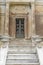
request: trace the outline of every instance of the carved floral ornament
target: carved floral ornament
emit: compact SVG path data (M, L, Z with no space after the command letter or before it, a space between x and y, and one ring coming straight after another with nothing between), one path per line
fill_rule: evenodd
M24 6L26 5L22 6L21 5L19 6L15 5L17 6L11 6L10 8L10 12L14 13L18 13L16 12L21 13L25 13L30 11L31 5L30 3L29 6Z

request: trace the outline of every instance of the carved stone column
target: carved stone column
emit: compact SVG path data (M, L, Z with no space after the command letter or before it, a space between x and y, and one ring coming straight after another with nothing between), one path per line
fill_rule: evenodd
M2 14L1 19L1 34L4 34L4 14Z
M4 19L5 15L5 11L3 6L1 6L1 34L4 34L4 25L5 17Z
M15 39L16 33L16 25L15 16L16 15L12 16L12 20L13 18L12 23L12 27L11 25L12 29L12 35Z
M15 39L16 31L16 24L15 19L15 15L10 14L9 25L9 35L13 36Z
M6 10L5 21L5 35L8 35L9 33L9 3L6 3Z
M32 32L32 26L31 15L31 9L29 9L28 20L28 39L31 38Z
M25 39L27 39L27 25L26 27L27 24L25 20L25 26L24 24L25 28L24 26L25 30Z
M31 9L32 14L31 12L32 16L31 14L32 18L31 16L32 20L31 18L32 22L32 36L35 35L35 3L31 3L31 7L32 11Z
M0 35L1 33L1 14L0 16ZM1 12L1 5L0 7L0 14Z

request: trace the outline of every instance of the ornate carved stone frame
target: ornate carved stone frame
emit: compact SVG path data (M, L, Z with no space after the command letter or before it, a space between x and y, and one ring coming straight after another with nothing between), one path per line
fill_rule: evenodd
M26 34L27 33L25 29L25 38L27 38L27 36L28 36L28 38L30 38L30 36L34 35L35 34L35 18L34 18L35 16L34 16L34 13L35 13L35 6L34 3L31 3L31 8L29 12L29 15L27 15L27 18L28 18L28 24L30 24L28 25L28 35ZM5 16L6 16L6 19L5 20L6 22L5 22L5 33L6 35L9 35L9 7L10 7L10 3L6 3L6 15ZM25 17L26 20L26 17L25 17L26 15L24 16L24 14L21 15L21 18L23 16ZM18 15L14 17L17 17ZM28 14L28 13L27 13ZM20 16L20 15L19 15Z

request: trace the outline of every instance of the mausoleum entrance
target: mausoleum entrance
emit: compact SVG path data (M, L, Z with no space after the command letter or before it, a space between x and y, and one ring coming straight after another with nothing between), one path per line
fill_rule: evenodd
M14 37L17 38L28 38L28 32L29 34L28 30L29 32L29 10L30 10L28 5L12 5L11 7L10 5L10 8L9 12L10 10L9 21L9 35Z
M24 25L25 21L24 23L24 18L16 18L16 37L19 38L24 38Z

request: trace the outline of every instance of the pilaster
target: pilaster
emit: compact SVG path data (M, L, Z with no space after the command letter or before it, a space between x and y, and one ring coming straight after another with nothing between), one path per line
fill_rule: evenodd
M1 34L4 34L4 27L5 17L4 19L5 15L5 12L3 11L5 11L3 6L2 3L0 7L1 7L0 17L1 15Z
M5 35L8 35L9 33L9 3L6 3L6 10L5 21Z
M1 33L1 14L0 16L0 35ZM1 12L1 5L0 7L0 14Z
M1 33L3 36L4 32L4 25L5 19L4 18L4 14L2 14L1 17Z
M31 15L32 25L32 36L35 35L35 3L31 3L31 9L32 7L31 13L32 11Z
M25 32L24 30L25 34L25 39L28 39L28 25L27 16L25 19L25 26L24 24Z
M31 38L32 32L32 25L31 14L31 9L29 9L28 21L28 39Z

